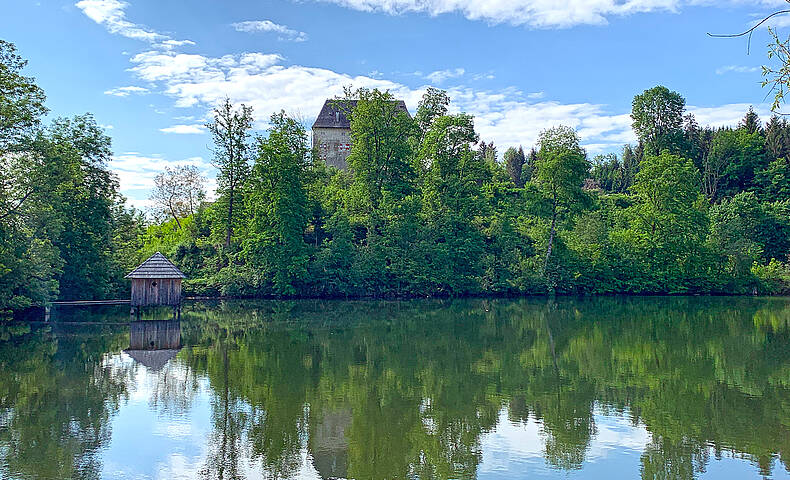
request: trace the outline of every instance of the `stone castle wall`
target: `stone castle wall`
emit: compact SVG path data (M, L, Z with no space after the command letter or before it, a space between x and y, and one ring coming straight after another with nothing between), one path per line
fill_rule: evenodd
M350 129L340 128L325 128L313 127L313 146L317 149L319 157L328 165L344 170L347 168L347 158L350 153L351 147L351 133Z

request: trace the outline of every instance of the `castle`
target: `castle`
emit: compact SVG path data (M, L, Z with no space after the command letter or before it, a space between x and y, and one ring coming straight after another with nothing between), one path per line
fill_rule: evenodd
M356 108L357 100L339 100L327 99L324 104L312 127L313 148L317 149L318 155L327 165L342 169L347 169L347 159L351 150L351 131L349 114ZM396 108L408 114L408 110L403 100L397 100Z

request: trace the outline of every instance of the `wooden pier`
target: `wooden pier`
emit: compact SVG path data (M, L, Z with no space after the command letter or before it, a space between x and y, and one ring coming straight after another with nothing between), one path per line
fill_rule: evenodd
M56 306L92 306L115 305L130 305L130 299L112 299L110 300L88 300L66 301L56 301L50 302L44 306L44 318L45 322L49 322L51 320L52 308Z
M58 301L50 302L51 305L86 306L105 305L121 305L130 304L130 299L113 299L111 300L89 300L67 301Z

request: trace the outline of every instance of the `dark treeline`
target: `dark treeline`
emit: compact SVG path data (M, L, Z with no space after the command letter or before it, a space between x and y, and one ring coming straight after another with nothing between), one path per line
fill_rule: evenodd
M89 115L40 126L44 96L33 80L21 74L24 63L9 43L3 43L0 57L3 93L0 115L0 183L0 310L15 310L56 298L100 298L125 292L121 273L159 249L188 274L187 293L208 295L251 296L385 297L567 293L786 293L790 287L790 202L790 124L774 116L764 125L751 109L736 127L717 129L699 127L679 94L659 86L634 97L632 116L638 143L614 154L589 159L574 129L560 126L543 131L534 145L498 153L495 145L480 140L470 114L448 114L449 99L445 92L428 88L413 117L397 109L390 93L364 89L345 93L359 102L350 114L353 144L347 172L328 168L311 152L304 125L283 113L272 115L267 135L253 136L251 108L224 102L208 126L214 138L214 161L218 168L216 200L206 201L199 172L190 168L166 169L155 181L156 222L148 225L138 212L124 210L116 179L106 168L111 143Z

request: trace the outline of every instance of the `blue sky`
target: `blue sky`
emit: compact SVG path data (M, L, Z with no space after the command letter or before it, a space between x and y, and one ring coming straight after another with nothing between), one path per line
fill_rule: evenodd
M482 139L494 142L501 151L512 145L532 146L540 130L560 124L575 126L590 154L613 151L633 139L628 115L633 95L660 83L681 93L700 124L734 124L751 104L767 118L766 90L760 87L760 65L766 63L768 33L762 28L753 36L751 54L747 55L745 39L712 39L705 32L739 32L761 16L787 4L781 1L581 0L558 2L551 0L192 0L3 0L0 37L14 43L29 62L27 70L46 91L52 116L92 112L113 139L114 158L110 166L118 173L123 191L133 205L145 207L154 175L168 164L197 164L212 178L210 139L203 126L215 104L226 96L254 107L257 128L265 130L267 117L281 108L304 119L309 128L324 99L340 94L344 86L388 88L413 110L428 84L447 89L453 99L452 109L474 114ZM790 19L779 17L774 24L782 28Z

